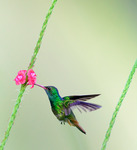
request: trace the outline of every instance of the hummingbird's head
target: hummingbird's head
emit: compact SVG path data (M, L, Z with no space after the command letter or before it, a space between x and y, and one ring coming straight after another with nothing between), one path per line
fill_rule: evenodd
M57 94L58 96L58 91L56 87L52 86L45 86L45 90L48 96L53 96Z
M38 84L34 84L44 89L47 94L49 98L51 98L55 96L59 95L57 88L53 86L43 86Z

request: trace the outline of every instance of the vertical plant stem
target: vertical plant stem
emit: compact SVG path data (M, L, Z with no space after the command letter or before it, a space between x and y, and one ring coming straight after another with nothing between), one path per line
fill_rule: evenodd
M5 135L2 141L0 146L0 150L3 150L8 138L12 127L16 117L16 115L20 105L22 97L23 97L23 93L24 93L27 86L26 82L25 84L21 86L19 94L15 105L11 116L9 122L8 127L5 133ZM35 47L34 52L29 65L28 68L28 70L32 68L36 60L36 57L39 51L41 45L45 30L47 26L47 24L52 13L55 5L57 1L58 0L53 0L53 1L50 8L49 9L44 22L42 28L41 32L40 33L39 38Z
M42 28L41 32L40 33L39 38L35 47L33 55L31 61L29 65L28 70L32 68L36 60L36 57L40 48L42 41L42 39L44 35L45 30L47 26L48 21L53 11L55 5L57 1L58 0L53 0L51 7L49 9L44 22Z
M135 62L135 63L131 71L127 81L124 89L118 103L112 116L112 118L109 124L109 127L106 133L102 146L101 150L105 150L106 148L107 143L109 139L111 132L115 122L117 114L118 114L120 108L125 97L130 85L134 74L137 67L137 58Z
M4 140L3 138L2 142L0 146L0 150L4 150L3 149L5 145L7 140L10 133L10 131L13 125L17 112L18 109L21 102L21 97L22 99L23 94L25 91L26 85L22 85L20 91L15 105L10 119L9 122L7 130L6 129Z

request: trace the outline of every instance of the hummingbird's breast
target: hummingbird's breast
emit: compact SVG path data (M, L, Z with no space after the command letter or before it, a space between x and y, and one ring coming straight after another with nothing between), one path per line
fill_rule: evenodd
M60 120L64 120L65 116L64 108L63 105L62 101L59 101L53 104L52 105L51 109L52 107L52 111L59 121Z

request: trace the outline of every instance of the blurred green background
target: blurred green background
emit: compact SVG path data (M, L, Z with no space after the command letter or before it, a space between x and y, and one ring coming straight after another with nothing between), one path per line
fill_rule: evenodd
M34 69L37 75L37 83L44 85L53 85L58 88L62 96L77 94L83 94L102 93L98 98L89 101L104 106L99 110L94 112L81 114L76 110L74 111L80 124L86 131L88 135L84 135L75 128L68 125L60 125L60 123L51 112L50 105L47 96L43 90L37 87L31 90L28 86L24 96L13 127L4 150L95 150L99 150L101 146L113 112L124 87L131 69L137 57L137 0L119 0L113 1L103 0L59 0L50 19ZM7 0L3 1L1 0L0 9L0 98L0 141L2 140L11 114L14 107L20 86L16 86L13 80L19 70L27 68L40 32L43 21L50 5L52 1L46 0L41 0L37 1L29 0ZM118 115L107 148L109 150L133 150L137 148L137 71Z

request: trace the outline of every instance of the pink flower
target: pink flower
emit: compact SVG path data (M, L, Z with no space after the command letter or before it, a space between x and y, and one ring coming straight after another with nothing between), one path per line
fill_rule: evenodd
M14 80L16 84L17 85L24 84L26 81L26 72L28 71L24 70L20 70L18 73L18 74Z
M31 69L30 70L29 68L28 73L27 70L20 70L18 73L18 74L14 80L16 84L16 85L25 84L23 83L27 82L28 85L32 85L31 89L32 87L33 89L35 82L36 84L36 76L35 72ZM28 76L27 80L26 82L26 77L27 76ZM26 71L27 73L27 75L26 75Z
M36 84L36 76L35 72L31 69L29 69L27 74L28 76L28 85L32 85L31 89L32 87L33 89L35 82Z

